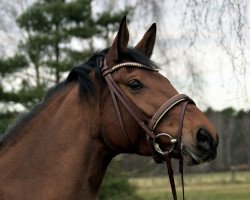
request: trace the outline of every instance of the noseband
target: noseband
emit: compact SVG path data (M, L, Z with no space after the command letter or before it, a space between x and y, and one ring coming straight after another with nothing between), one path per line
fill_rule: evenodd
M183 123L187 106L190 103L195 105L194 101L187 96L183 94L178 94L167 100L155 113L152 118L148 118L128 97L113 79L112 74L115 71L124 67L129 67L138 68L155 72L158 72L158 70L148 67L139 63L133 62L127 62L118 64L111 68L107 66L105 59L101 58L99 61L99 66L104 77L106 81L111 94L122 130L123 134L130 146L132 146L125 128L122 117L117 100L118 98L135 120L141 127L145 132L147 136L147 141L151 150L152 155L154 159L157 163L165 162L167 166L169 177L170 184L172 189L173 199L177 200L177 197L171 160L174 157L179 159L179 169L181 174L182 184L182 189L183 199L185 199L184 194L183 169L183 159L181 151L182 146L181 145ZM172 108L181 103L183 102L181 111L179 117L179 124L177 132L177 138L172 137L169 133L155 133L154 131L157 126L161 120ZM159 143L160 138L165 138L169 140L170 147L166 150L162 150Z

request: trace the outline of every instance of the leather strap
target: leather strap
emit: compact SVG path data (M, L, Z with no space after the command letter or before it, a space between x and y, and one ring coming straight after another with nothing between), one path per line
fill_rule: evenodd
M132 143L129 138L124 125L123 120L119 107L117 100L117 99L114 92L111 89L110 91L115 107L119 122L121 126L123 135L126 140L128 147L129 145L131 150L133 153L134 147L132 144Z
M183 103L179 118L179 124L177 133L178 137L178 148L177 148L179 152L178 153L180 158L182 158L181 149L182 133L184 120L185 116L185 112L188 104L191 102L194 104L195 103L191 100L189 99Z
M178 104L183 101L189 100L190 99L187 95L183 94L177 94L164 103L153 116L149 124L149 128L152 130L154 130L157 125L164 115L171 109Z
M107 65L105 59L103 62L103 66L101 69L101 70L106 81L108 80L108 85L111 92L112 90L115 94L119 93L119 96L118 96L120 100L123 99L124 99L124 103L128 105L139 118L140 120L148 123L150 121L149 117L148 117L133 103L123 91L116 83L113 79L111 74L115 71L113 68L110 70ZM121 68L115 68L116 70Z
M181 111L179 117L179 124L177 132L178 136L178 143L177 152L179 159L179 171L181 175L182 191L182 199L185 200L184 189L184 185L183 168L183 159L181 151L181 147L182 133L183 125L185 114L186 108L187 106L190 102L195 103L189 99L183 103ZM173 172L171 162L171 157L167 155L166 157L165 157L168 170L170 185L171 185L173 198L175 200L177 200L176 189L175 185Z
M173 170L172 168L171 157L167 156L166 155L165 160L168 172L170 185L171 187L172 192L173 200L177 200L177 196L175 183L174 178Z
M184 175L183 162L183 158L182 156L179 160L179 172L181 176L182 190L182 199L185 200L185 196L184 183Z
M127 96L123 91L117 84L113 79L110 73L107 73L107 67L104 63L104 69L101 70L106 72L104 76L110 90L111 91L112 91L125 107L137 122L144 130L148 136L149 135L151 138L155 138L155 134L150 130L146 124L149 122L149 118L145 116L145 114L141 112L138 108ZM120 115L120 113L117 114Z
M182 190L183 200L185 199L184 194L183 168L183 158L181 152L181 141L183 125L185 114L186 108L189 103L196 104L189 97L183 94L178 94L166 101L156 112L151 119L144 114L128 97L123 91L117 84L112 77L111 73L123 67L135 67L153 71L157 71L141 64L132 62L124 63L119 64L111 68L108 67L105 60L102 58L99 62L100 67L103 75L108 85L115 107L122 130L123 134L126 139L127 143L132 147L134 147L130 140L126 131L121 114L117 100L118 98L135 120L141 127L145 132L147 136L147 141L151 150L153 157L157 163L165 161L167 166L169 177L170 184L172 189L173 199L177 200L176 188L175 185L173 171L171 162L172 154L174 152L164 152L163 155L157 153L153 146L152 142L157 136L154 131L160 121L166 114L170 110L178 104L184 101L179 117L179 121L177 133L178 138L176 147L180 165L179 169L181 174L182 184Z

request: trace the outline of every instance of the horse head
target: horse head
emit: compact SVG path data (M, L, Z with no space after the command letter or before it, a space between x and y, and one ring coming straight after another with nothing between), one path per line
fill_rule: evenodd
M194 165L208 162L216 157L216 150L218 143L218 136L215 128L208 119L196 106L190 98L183 109L186 99L180 100L177 90L172 85L168 79L158 72L157 67L150 59L154 47L156 35L156 24L153 24L145 34L139 43L133 48L128 48L129 34L126 22L126 18L124 18L121 23L119 30L109 50L104 59L104 67L103 74L105 77L109 76L113 83L107 84L112 94L112 84L119 89L118 93L122 93L122 97L117 97L117 94L113 94L113 101L110 96L102 114L106 117L105 125L104 137L107 144L113 151L119 152L130 152L142 155L152 155L156 151L161 154L167 154L171 151L172 157L178 158L181 154L188 165ZM128 112L128 108L132 104L132 110L139 113L139 118L143 118L140 125L133 115L134 111ZM156 119L157 123L150 128L150 122L158 111L161 116ZM165 106L165 110L160 111L168 101L173 101L171 105ZM148 127L153 135L144 134ZM125 98L125 103L121 103L118 99ZM113 104L113 109L109 109L110 104ZM126 101L131 102L126 107ZM117 104L115 109L113 103ZM147 128L143 128L144 124ZM147 137L150 138L148 142ZM177 96L177 99L173 98Z

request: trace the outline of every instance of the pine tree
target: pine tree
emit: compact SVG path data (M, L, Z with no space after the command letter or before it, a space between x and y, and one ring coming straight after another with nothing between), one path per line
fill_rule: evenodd
M14 118L17 114L16 110L10 109L13 105L20 104L26 109L32 106L36 103L40 101L45 91L52 85L59 82L65 72L70 70L75 64L83 61L97 50L94 45L94 38L99 38L108 44L108 36L110 31L116 31L121 19L127 11L125 10L114 13L106 11L93 17L91 4L91 0L73 0L69 1L65 0L40 0L35 2L29 7L18 17L17 22L21 29L25 31L25 39L19 43L18 50L16 54L12 57L0 59L0 108L5 108L0 110L0 133L3 133L12 118ZM12 85L12 90L7 91L3 86L7 84ZM77 47L71 43L78 43ZM14 87L13 85L18 83L18 87Z

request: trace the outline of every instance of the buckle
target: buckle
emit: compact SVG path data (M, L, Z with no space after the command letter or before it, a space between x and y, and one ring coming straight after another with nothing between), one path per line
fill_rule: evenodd
M162 155L167 155L171 152L173 151L174 147L174 145L177 141L178 140L174 138L170 135L166 133L159 133L161 134L157 134L154 139L152 144L153 144L154 149L159 153ZM160 137L164 137L164 136L169 138L170 142L172 146L171 147L168 151L162 151L162 149L160 147L159 143L157 143L157 139Z

